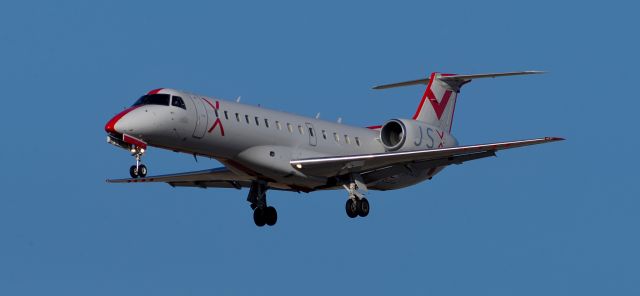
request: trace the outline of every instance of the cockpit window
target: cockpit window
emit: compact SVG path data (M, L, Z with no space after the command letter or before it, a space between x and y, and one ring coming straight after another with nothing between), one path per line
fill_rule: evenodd
M186 110L186 106L184 102L181 97L177 96L173 96L171 105L177 107L181 108Z
M169 94L154 94L150 95L145 95L139 98L133 105L134 106L145 105L160 105L169 106L170 96Z

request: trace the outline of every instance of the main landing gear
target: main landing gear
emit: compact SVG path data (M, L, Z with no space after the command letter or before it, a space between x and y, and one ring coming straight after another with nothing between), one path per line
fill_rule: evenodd
M258 181L254 181L251 185L247 200L251 203L251 207L254 211L253 216L254 222L256 226L261 227L265 225L272 226L276 224L277 220L277 212L275 208L267 205L266 192L268 188L266 182Z
M348 186L343 184L343 187L347 190L349 194L349 198L346 203L345 207L346 211L348 217L352 218L361 217L365 217L369 214L370 208L368 200L364 196L365 192L367 192L367 188L358 175L352 179Z
M146 177L147 173L147 167L143 164L141 162L141 158L145 151L145 149L143 148L135 147L131 149L132 155L134 156L136 160L136 164L131 166L129 171L132 178L136 178L140 177L142 178Z

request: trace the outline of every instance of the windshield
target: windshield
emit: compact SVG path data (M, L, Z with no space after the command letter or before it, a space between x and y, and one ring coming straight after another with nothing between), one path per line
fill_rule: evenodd
M150 95L145 95L138 99L133 105L134 106L145 105L160 105L169 106L170 99L170 95L168 94L154 94Z

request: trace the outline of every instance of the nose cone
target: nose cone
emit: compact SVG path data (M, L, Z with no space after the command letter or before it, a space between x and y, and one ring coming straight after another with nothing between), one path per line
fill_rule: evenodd
M105 130L112 133L125 134L132 136L148 139L150 137L155 137L161 133L154 110L154 106L142 106L141 108L133 107L123 111L110 120L105 127Z
M108 133L123 133L123 131L118 129L116 129L116 126L123 117L132 111L138 108L138 106L134 106L124 110L116 115L106 123L105 127L105 131Z

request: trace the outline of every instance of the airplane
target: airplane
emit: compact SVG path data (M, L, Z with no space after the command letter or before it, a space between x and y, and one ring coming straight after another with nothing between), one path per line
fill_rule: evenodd
M272 110L231 101L167 88L155 89L142 96L130 107L114 116L106 124L107 142L130 152L136 161L129 171L131 178L119 179L107 179L108 183L142 183L163 182L175 187L184 187L249 189L247 199L253 211L254 222L258 227L275 225L277 221L277 210L267 203L267 190L276 190L309 193L314 191L344 189L348 195L345 207L348 218L366 217L371 210L366 195L369 190L393 190L408 187L431 179L449 165L495 156L496 151L564 140L558 137L546 137L524 140L460 146L451 132L456 102L462 86L476 79L545 73L540 71L515 72L463 75L434 72L427 78L377 86L373 89L385 89L416 85L426 85L426 89L412 118L393 118L380 125L365 127L354 126ZM149 146L218 160L224 167L204 170L147 177L147 167L140 161Z

